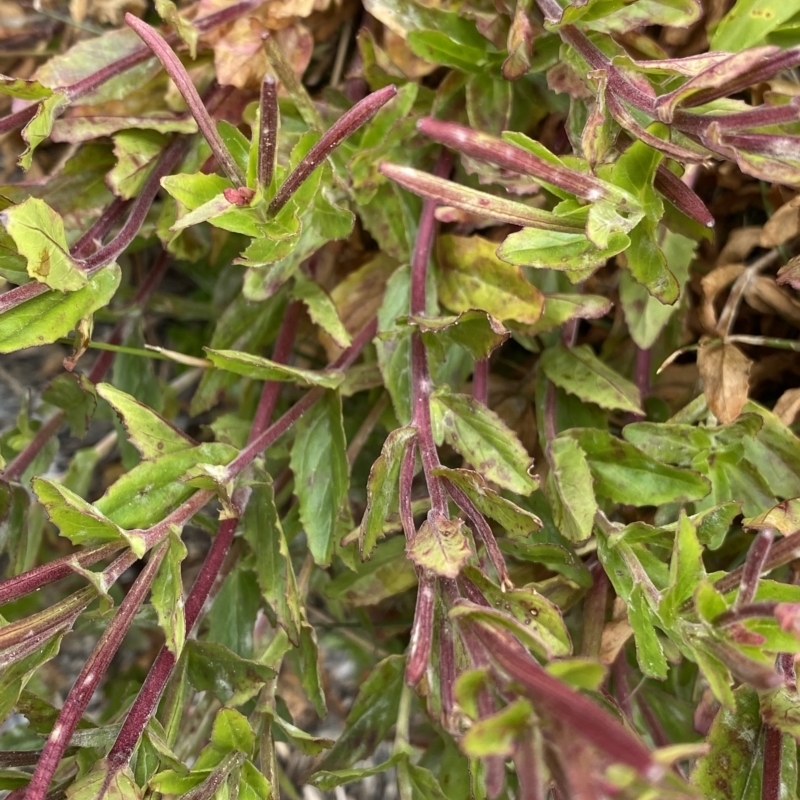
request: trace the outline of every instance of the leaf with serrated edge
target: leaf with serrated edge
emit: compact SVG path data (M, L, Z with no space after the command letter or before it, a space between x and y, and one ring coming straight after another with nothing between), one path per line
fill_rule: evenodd
M479 473L469 469L452 469L444 467L436 467L431 474L442 477L455 485L465 493L482 514L495 520L508 536L525 537L541 528L543 522L535 515L505 498L489 486Z
M440 266L438 285L439 299L448 308L457 313L480 309L500 321L512 320L525 324L535 324L540 317L543 309L543 297L537 288L527 281L519 268L506 263L496 256L496 244L478 237L441 236L437 242L437 256Z
M292 296L296 299L301 300L306 307L311 320L330 336L338 346L344 348L350 345L352 338L342 322L331 298L320 285L307 279L299 273L295 275Z
M438 419L446 441L458 451L484 478L518 494L528 494L537 488L538 483L528 472L531 460L515 433L503 423L499 416L472 397L439 389L431 397L431 413Z
M129 544L135 553L141 557L145 552L143 540L139 536L130 534L105 516L96 508L58 483L42 478L34 478L33 485L37 496L46 509L50 518L64 536L74 544L92 545L107 542L124 541Z
M27 259L27 271L29 276L53 289L63 292L71 292L87 286L87 277L69 253L63 219L41 199L29 197L22 203L0 212L0 221L14 240L20 254Z
M559 387L587 402L592 402L604 408L642 414L640 391L636 386L600 360L587 344L569 348L560 343L542 352L539 363L546 376Z
M160 627L164 631L166 647L178 658L183 648L186 634L182 581L180 564L187 555L187 550L178 533L173 531L170 535L168 549L153 583L151 591L151 602L156 611Z
M67 335L79 320L89 316L98 309L107 305L116 292L121 276L120 268L114 263L91 276L86 286L68 294L51 290L20 305L0 315L0 353L8 353L25 348L50 344Z
M367 486L367 504L359 531L359 543L362 559L368 559L374 550L379 538L383 537L386 518L397 505L397 485L402 460L405 452L416 433L416 428L406 426L390 433L383 445L380 455L371 468Z
M448 578L456 578L464 565L472 554L468 538L463 532L464 522L459 519L437 518L430 512L428 518L423 522L406 551L409 558L418 566L429 570L437 575Z
M196 444L191 438L171 424L159 414L131 396L109 384L104 383L97 386L97 391L116 411L127 431L131 441L141 454L143 459L151 459L190 448Z
M332 389L338 387L344 379L344 374L338 370L314 371L289 366L247 353L236 351L205 348L209 360L218 368L258 380L293 382L308 386L321 386Z
M588 539L591 535L598 507L594 491L594 482L585 454L576 441L562 436L555 439L547 445L552 468L551 472L553 487L558 496L558 502L554 504L559 530L569 541L578 542Z
M340 508L347 494L349 482L349 470L345 454L346 444L342 423L341 399L332 392L327 392L323 398L301 418L296 427L296 435L291 454L291 468L295 478L295 492L298 497L300 518L305 529L310 551L318 565L329 565L333 551L334 535Z

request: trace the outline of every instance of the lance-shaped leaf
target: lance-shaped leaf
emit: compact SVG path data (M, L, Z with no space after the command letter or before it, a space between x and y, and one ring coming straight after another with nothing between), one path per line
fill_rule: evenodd
M482 514L495 520L507 535L518 537L525 537L541 528L542 522L536 515L505 498L487 484L482 475L477 472L466 469L452 469L444 467L438 467L431 471L431 474L442 477L463 491Z
M217 466L226 464L236 456L238 451L230 446L218 443L207 443L185 450L174 452L151 461L144 461L119 478L93 506L124 529L146 528L162 520L164 516L193 494L195 490L184 481L188 473L201 465Z
M457 577L465 563L473 555L469 540L463 531L464 525L463 520L438 517L429 511L428 517L419 528L413 540L408 546L406 551L409 558L418 566L428 570L436 575L452 579Z
M97 386L97 393L114 408L127 431L131 441L141 454L143 459L151 459L190 448L196 444L189 436L175 427L159 414L130 395L108 384L104 383Z
M320 386L331 389L337 388L344 379L344 373L338 370L315 371L294 367L279 363L248 353L230 350L217 350L205 348L210 361L218 368L258 380L286 382L294 382L307 386Z
M458 317L434 317L412 316L407 319L409 323L419 328L423 333L432 335L423 337L427 344L433 341L444 345L457 344L469 351L475 359L486 358L510 336L510 332L498 321L483 311L472 310L461 313Z
M404 455L416 435L416 428L406 426L391 432L384 443L379 456L371 468L367 486L367 504L359 531L359 543L362 559L369 559L377 544L378 540L384 536L384 528L388 515L397 509L399 472Z
M533 720L533 710L528 700L520 699L513 702L495 714L483 718L470 726L463 739L462 746L466 754L474 758L484 758L488 756L500 756L507 758L513 754L519 741L531 725Z
M587 271L591 271L603 265L611 257L625 250L630 244L630 237L623 233L613 233L609 235L606 248L598 248L582 231L568 230L559 230L530 227L508 235L497 251L498 257L511 264L560 270L579 273L582 280Z
M165 645L177 658L182 651L186 635L186 630L181 572L181 563L187 554L187 550L178 533L173 531L170 535L168 548L151 588L151 602L156 611L159 624L165 635Z
M333 552L334 536L341 506L347 494L349 482L349 471L346 456L346 442L342 424L341 399L332 392L326 392L322 399L307 412L296 425L296 434L291 454L291 468L295 478L295 492L298 497L300 518L306 533L309 549L316 562L321 565L329 564Z
M446 441L464 457L466 461L487 480L519 494L528 494L537 488L537 482L529 473L531 460L515 433L502 422L498 415L470 396L452 393L444 389L439 389L431 396L431 412L440 424Z
M87 286L88 277L69 253L63 220L53 209L40 199L29 197L22 203L0 212L0 221L14 240L20 254L27 259L27 271L29 276L53 289L63 292L72 292Z
M251 495L244 518L244 536L255 556L257 578L262 595L274 612L278 622L284 629L289 639L295 646L299 645L302 613L296 579L285 536L275 504L274 492L271 478L265 473L257 472Z
M611 309L613 305L607 298L597 295L554 293L544 294L544 308L541 318L525 332L534 333L545 332L558 327L568 321L574 319L599 319L606 315Z
M451 310L458 313L466 312L472 309L481 309L497 320L504 321L511 320L528 325L536 323L542 314L543 298L541 292L526 279L519 268L509 265L497 257L495 244L479 237L461 237L448 235L439 237L437 244L437 257L440 268L438 276L438 293L440 301Z
M42 393L42 399L64 411L73 436L82 437L86 435L87 428L94 414L97 402L95 388L87 376L81 373L66 373L56 377Z
M594 481L584 452L576 441L566 436L560 436L548 443L547 453L551 468L548 485L548 490L551 486L556 496L551 499L558 529L569 540L575 542L585 541L591 536L595 515L598 509L594 488Z
M604 408L625 411L636 414L642 414L641 397L637 387L599 359L588 345L581 345L571 349L559 344L554 347L546 349L542 354L539 361L540 366L547 378L566 391L579 397L586 402L592 402Z
M798 147L799 137L752 133L742 134L725 134L717 123L711 123L701 137L704 144L737 164L744 173L763 180L788 185L800 185L800 159Z
M55 290L48 291L9 310L0 315L0 353L8 353L27 348L52 343L70 333L81 319L88 317L99 308L106 306L117 290L121 276L120 268L114 263L93 274L84 288L65 294Z
M22 138L27 143L27 147L17 162L24 171L30 169L34 151L42 141L49 137L56 119L69 103L66 93L57 90L54 93L40 102L33 118L25 127L22 132Z
M345 730L318 766L325 771L347 768L369 756L384 739L396 723L403 683L404 659L400 656L390 656L377 664L368 677L362 684L345 722Z
M64 536L74 544L83 544L88 545L106 542L126 542L140 558L145 553L144 540L138 535L130 534L112 521L96 508L62 485L43 478L35 478L33 484L37 496L46 509L50 518Z
M525 227L529 226L554 231L572 232L579 230L581 226L550 212L545 211L514 201L469 188L415 169L384 162L379 167L381 173L406 189L424 198L435 200L440 204L453 206L469 212L478 216Z
M352 338L342 322L331 298L318 283L308 280L299 273L295 276L292 294L293 298L301 300L306 307L309 315L313 322L320 326L334 341L339 347L346 348L351 344Z
M374 766L360 768L333 770L321 770L314 773L309 779L309 783L322 791L331 791L338 786L362 780L385 772L407 758L407 754L398 751L388 759Z
M643 673L647 676L663 680L668 676L668 666L663 647L656 632L655 624L657 619L649 604L642 584L636 583L626 602L629 623L633 629L636 646L637 661Z
M691 775L691 784L706 797L740 798L761 797L764 760L764 743L758 693L743 685L734 693L735 705L732 709L723 708L714 719L708 738L710 749L698 762ZM784 750L789 758L786 763L794 761L789 752L795 750L795 742L786 736L790 746ZM725 787L725 794L720 794L720 786Z
M722 19L714 31L710 41L710 47L714 50L727 51L744 55L741 51L763 42L769 34L797 13L797 7L794 2L783 3L772 0L738 0Z
M536 639L536 652L549 659L570 654L572 647L570 638L560 610L555 604L541 594L532 586L504 591L487 579L480 570L473 567L467 567L464 574L467 579L476 586L494 610L500 610L505 614L512 617Z
M598 494L620 503L642 506L652 505L656 506L671 502L687 502L701 499L709 493L710 485L707 479L693 471L669 466L653 459L631 445L618 439L608 432L597 429L574 429L568 432L580 445L586 455L595 483L595 489Z

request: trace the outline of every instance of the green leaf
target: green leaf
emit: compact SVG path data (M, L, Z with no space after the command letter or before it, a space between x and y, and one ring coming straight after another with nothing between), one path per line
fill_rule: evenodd
M85 436L89 424L94 414L96 406L96 394L94 386L83 373L66 373L56 377L42 393L42 400L64 411L73 436L81 438Z
M500 756L506 759L514 754L518 740L522 738L533 722L533 710L530 703L524 699L517 699L497 713L482 718L470 726L463 738L462 745L464 751L469 757L480 758L491 756Z
M455 519L438 518L431 512L419 528L407 549L407 555L415 564L439 576L452 579L456 578L472 553L469 541L463 530L464 524L463 520Z
M512 82L499 78L490 71L482 70L477 74L472 75L466 83L466 103L468 119L471 127L498 136L508 128L512 107Z
M330 336L339 347L346 348L351 344L352 338L344 326L330 297L318 283L308 280L299 273L295 275L292 297L302 301L308 310L311 320Z
M626 266L635 280L647 289L654 298L665 304L674 304L679 297L681 288L675 275L668 269L666 257L656 241L657 233L657 222L645 218L630 233L630 245L624 253Z
M321 737L314 736L304 731L275 714L272 718L275 726L288 738L292 745L297 748L306 755L319 755L322 751L330 749L335 744L333 740Z
M182 174L166 176L160 180L162 187L183 206L190 211L194 211L223 193L225 189L231 188L231 183L227 179L215 174L194 173L196 174Z
M595 492L618 503L642 506L652 505L656 506L671 502L687 502L700 499L708 495L710 487L708 480L696 472L662 464L631 445L614 437L610 433L596 429L573 429L569 433L580 445L586 455L595 483Z
M69 254L63 220L53 209L40 199L29 197L22 203L0 212L0 221L13 239L20 254L27 259L27 271L29 276L53 289L63 292L73 292L86 286L88 281L86 274Z
M667 676L668 666L661 643L655 629L655 618L652 610L649 605L642 584L636 583L627 601L627 609L629 622L633 630L636 646L638 664L644 675L664 680Z
M405 541L403 537L395 537L379 544L368 561L358 564L355 571L344 571L331 581L325 592L328 597L341 601L355 607L375 605L388 598L406 591L417 584L417 577L413 564L405 556Z
M27 145L26 149L18 160L18 165L25 171L30 169L34 152L41 142L49 137L56 119L69 103L69 100L64 92L57 91L40 102L34 117L23 129L22 136Z
M321 386L331 389L338 388L344 379L344 374L338 370L313 371L289 366L247 353L229 350L216 350L205 348L208 357L215 367L258 380L294 382L307 386Z
M371 767L335 770L321 770L314 773L309 779L309 783L322 791L331 791L338 786L362 780L382 773L394 767L407 757L405 753L396 752L389 759Z
M252 494L244 516L244 536L255 556L256 574L262 595L274 612L278 622L284 629L293 645L299 646L302 612L296 579L283 529L276 508L272 480L266 472L257 471L252 486Z
M166 646L177 658L183 649L186 633L181 565L187 554L187 549L176 532L170 533L168 549L152 585L151 594L151 602L156 611L159 624L165 635Z
M126 542L140 558L145 552L144 542L139 535L129 533L113 522L94 506L88 503L59 483L38 477L33 480L34 490L39 500L46 509L49 517L59 529L62 535L74 544L92 545L107 542Z
M211 744L223 753L237 751L248 755L252 753L255 743L255 736L246 717L234 709L230 708L223 708L216 714L211 734Z
M703 796L723 800L758 800L762 797L761 790L763 763L763 740L758 693L743 685L734 693L735 707L731 709L724 708L716 715L708 736L709 752L698 761L691 775L691 783Z
M404 455L416 435L416 428L406 426L391 432L383 444L380 455L371 467L367 487L367 503L359 532L359 544L362 560L370 558L380 538L384 537L384 528L387 517L397 509L398 501L398 484L400 468Z
M532 325L541 317L544 304L543 298L538 289L525 279L521 270L506 263L497 257L495 244L479 237L461 237L445 235L437 239L437 256L440 267L438 285L439 300L456 314L476 309L483 310L493 318L502 321L512 320L523 324Z
M172 510L194 493L195 489L188 485L183 480L190 471L202 465L216 466L228 464L239 452L234 448L224 444L210 443L172 453L151 461L142 462L119 478L94 505L96 509L121 527L126 529L150 527L160 521Z
M257 694L265 683L275 677L274 670L263 664L240 657L222 645L207 641L188 639L184 647L185 655L188 659L188 673L191 684L199 691L212 691L221 701L234 705L240 704Z
M327 712L324 689L322 682L319 647L316 632L313 626L303 621L300 632L300 647L290 652L296 663L296 672L300 677L301 684L314 709L320 718L325 718Z
M113 407L128 433L130 439L145 460L151 460L166 455L189 449L195 444L191 438L168 422L165 418L130 395L105 382L97 385L97 393Z
M542 522L536 515L505 498L487 484L480 473L466 469L452 469L444 467L439 467L431 471L433 475L442 477L462 490L482 514L496 521L507 535L517 537L525 537L541 528Z
M670 581L667 590L663 595L659 610L660 614L669 622L676 619L680 606L686 601L692 598L699 583L705 579L706 574L702 559L703 549L699 541L696 528L691 519L682 510L678 522L670 568Z
M794 0L780 3L775 0L738 0L718 24L711 38L710 45L711 49L737 53L762 43L769 34L800 11L800 4Z
M108 185L116 195L125 199L131 199L138 195L156 165L158 157L169 141L169 137L159 132L147 130L130 129L120 131L113 136L116 164L107 174Z
M408 321L425 333L426 344L434 341L444 345L455 344L465 348L477 359L486 358L510 336L510 332L499 322L484 311L465 311L457 317L440 317L432 318L420 316L410 316Z
M547 230L541 228L527 227L508 236L497 250L497 254L502 260L515 265L570 271L579 275L581 280L588 273L605 264L608 259L629 247L631 240L626 234L618 232L609 235L607 247L597 248L584 233Z
M208 615L209 625L208 639L223 645L233 652L245 658L250 658L253 654L253 628L259 604L259 593L255 576L250 572L238 567L229 574L216 597Z
M67 787L65 796L70 800L141 800L142 794L129 767L125 766L121 768L112 766L104 759L97 762L88 773Z
M117 264L111 264L90 277L86 286L66 295L57 291L48 291L11 309L0 316L0 353L8 353L25 348L50 344L67 335L79 320L88 317L96 310L107 305L119 286L121 272Z
M329 564L333 551L334 536L340 509L347 494L349 479L349 470L345 453L346 442L342 424L341 399L332 392L327 392L301 419L296 426L296 435L292 448L290 465L295 479L295 492L299 500L300 518L306 533L309 549L316 563L322 566Z
M583 542L591 536L598 507L595 497L594 482L585 453L574 439L561 435L548 444L548 455L552 470L552 486L558 499L552 503L558 528L567 539L573 542Z
M273 796L271 784L262 772L258 769L249 760L245 760L241 767L238 792L238 796L239 800L270 800Z
M412 800L451 800L443 791L436 777L428 769L415 765L405 759L398 764L398 784L408 786Z
M445 440L461 454L469 464L487 480L519 494L528 494L537 488L537 482L529 473L531 460L515 433L505 425L496 414L471 397L439 389L431 396L431 411L444 433Z
M484 626L493 630L503 628L515 635L519 640L539 658L548 660L559 655L565 656L570 654L571 648L569 638L557 608L534 590L514 590L516 593L508 604L514 608L505 611L506 601L506 594L499 593L495 602L497 608L480 605L464 600L459 600L450 610L449 615L451 619L465 618L471 623ZM542 625L539 621L540 613L544 615Z
M569 655L572 648L569 634L560 611L556 605L541 594L533 585L506 591L502 590L486 578L480 570L474 567L467 567L463 574L478 588L494 610L502 609L503 615L513 618L525 631L525 641L535 640L534 653L548 659Z
M634 279L629 271L623 271L620 275L620 300L631 337L642 350L651 348L679 307L680 296L673 305L664 304L650 293L645 286ZM666 260L666 267L677 281L682 294L689 275L689 270L697 245L696 241L670 231L664 231L660 248Z
M626 411L630 413L641 414L642 410L640 393L636 386L600 360L588 345L580 345L569 349L560 343L554 347L546 349L540 357L539 364L545 375L558 386L586 402L592 402L606 409Z
M484 49L473 47L458 43L441 31L411 31L408 36L408 43L413 53L431 63L449 67L467 72L482 72L486 59L486 53Z
M332 748L319 764L319 769L325 771L338 770L351 767L357 762L369 757L387 736L396 723L403 683L404 658L396 655L390 656L378 663L361 686L345 722L345 729Z
M762 418L763 424L755 436L742 436L742 441L747 458L764 478L771 491L778 497L789 498L800 496L800 442L792 430L781 422L777 416L750 400L743 408L744 413L754 412Z

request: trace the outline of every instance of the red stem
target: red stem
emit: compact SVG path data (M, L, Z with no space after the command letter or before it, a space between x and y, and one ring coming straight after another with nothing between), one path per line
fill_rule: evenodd
M258 183L264 192L271 184L274 171L276 155L279 118L279 113L276 80L268 74L264 78L261 86L259 132L258 167Z
M27 800L44 800L47 790L74 731L129 628L135 615L146 596L167 548L165 543L159 549L153 552L146 565L135 581L71 689L47 740L25 796Z
M488 406L489 358L480 358L475 361L473 376L473 397L484 405Z
M738 594L734 604L734 609L744 604L748 604L753 600L764 565L768 557L774 536L774 532L770 529L763 529L757 534L749 548L743 568Z
M290 198L313 172L343 140L353 133L379 111L397 92L395 85L389 85L369 95L346 112L320 139L286 179L271 202L268 210L270 214L277 214Z

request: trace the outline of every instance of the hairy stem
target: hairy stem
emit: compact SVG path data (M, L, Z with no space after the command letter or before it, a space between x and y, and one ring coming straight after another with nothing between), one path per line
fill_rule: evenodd
M238 165L223 142L211 117L183 65L167 43L154 28L128 12L125 17L126 22L153 52L160 61L182 95L201 132L208 143L219 165L236 187L245 186L246 180Z
M262 81L260 99L259 139L258 152L258 184L264 191L270 186L274 172L276 154L279 119L279 114L276 82L272 76L266 75Z

